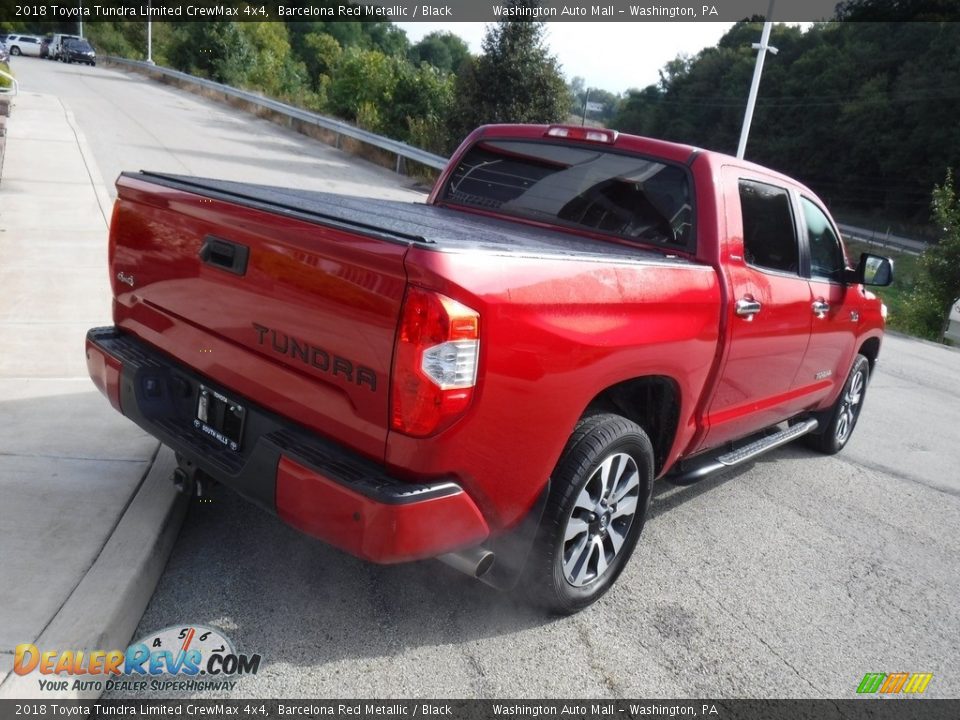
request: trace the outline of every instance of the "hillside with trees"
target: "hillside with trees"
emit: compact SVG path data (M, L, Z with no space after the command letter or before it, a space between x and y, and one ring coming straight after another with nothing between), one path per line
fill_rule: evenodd
M835 208L859 216L875 216L921 225L930 219L930 194L935 184L944 182L946 169L960 164L960 22L842 22L816 24L805 31L785 25L775 25L770 42L780 53L767 56L747 151L747 158L795 176L816 189ZM755 57L750 43L758 41L763 23L743 21L731 29L717 45L689 58L678 58L663 68L659 84L627 93L610 125L621 130L688 143L733 154L736 150Z

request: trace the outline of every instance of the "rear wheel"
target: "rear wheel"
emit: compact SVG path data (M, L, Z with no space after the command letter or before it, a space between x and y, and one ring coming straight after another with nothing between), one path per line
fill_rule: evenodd
M869 360L864 355L857 355L843 389L835 404L826 414L826 425L822 432L805 436L806 443L815 450L827 454L834 454L842 450L849 440L855 427L862 409L870 372Z
M551 490L536 541L525 572L524 587L532 602L553 612L567 614L591 605L612 586L629 560L641 532L650 498L653 476L653 450L648 436L638 425L618 415L600 414L583 419L573 433L551 479Z

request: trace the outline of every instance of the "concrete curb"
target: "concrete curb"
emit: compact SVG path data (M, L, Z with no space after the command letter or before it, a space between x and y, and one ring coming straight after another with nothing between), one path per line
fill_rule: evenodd
M169 478L177 464L171 449L161 446L141 484L95 561L61 608L44 630L35 645L41 650L101 650L126 649L167 562L186 512L188 497L177 492ZM101 691L40 692L37 671L23 677L11 672L0 685L0 699L25 699L29 698L91 700L100 697ZM80 676L81 680L96 679Z
M74 113L60 102L62 108L63 107L66 120L74 135L89 176L106 228L109 229L112 212L113 201L104 184L104 180L87 141L86 137L77 124Z

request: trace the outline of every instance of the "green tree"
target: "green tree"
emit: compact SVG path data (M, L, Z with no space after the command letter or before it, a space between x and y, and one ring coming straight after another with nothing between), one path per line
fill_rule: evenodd
M99 53L106 55L114 55L136 59L143 59L146 55L146 28L145 23L134 23L111 21L102 21L98 22L87 22L84 27L86 37Z
M570 96L571 102L569 110L570 114L576 114L582 110L585 93L587 89L585 79L580 76L575 76L568 82L568 92Z
M427 35L411 47L408 56L411 61L415 66L419 66L421 62L426 62L442 71L455 73L470 55L468 46L460 37L450 32L435 31Z
M347 120L357 120L368 129L378 133L384 130L384 115L394 100L394 92L398 83L403 59L388 55L376 50L365 50L352 46L343 52L335 68L327 93L327 101L330 111Z
M384 126L388 134L433 152L444 153L450 144L447 119L454 104L454 75L443 72L424 61L417 67L402 62L392 103L387 108Z
M442 72L426 63L416 68L401 56L387 55L377 50L364 50L354 47L344 51L334 69L327 90L327 110L343 118L356 122L364 128L438 152L444 150L447 144L446 119L453 104L453 76Z
M308 33L304 38L304 46L306 51L303 55L309 78L314 87L319 88L322 84L321 77L329 79L342 53L342 49L338 41L331 35L324 32Z
M960 297L960 200L957 196L952 171L948 170L944 184L935 186L933 193L932 209L934 222L941 231L940 241L925 251L920 261L920 276L907 304L906 319L910 331L921 336L940 341L946 329L952 304Z
M246 36L240 29L241 23L224 21L200 22L178 22L167 53L169 61L177 69L230 85L242 85L254 61L255 52Z
M239 26L244 39L250 50L251 63L245 74L244 84L274 97L287 97L297 95L304 87L306 69L303 64L293 59L286 26L282 23L272 22L242 22Z
M474 60L465 62L458 73L456 86L457 106L449 121L453 138L458 140L478 126L489 123L549 123L562 121L566 117L570 102L569 92L556 59L549 52L544 43L544 23L527 21L501 21L488 27L482 43L483 54Z
M405 32L391 22L385 21L371 21L362 23L363 32L367 39L368 47L378 50L388 55L395 55L406 56L410 45Z

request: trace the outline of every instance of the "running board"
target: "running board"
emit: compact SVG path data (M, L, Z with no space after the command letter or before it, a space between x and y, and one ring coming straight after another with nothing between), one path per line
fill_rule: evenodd
M786 429L759 439L742 447L719 456L703 464L675 474L669 474L663 478L674 485L690 485L716 472L739 465L792 441L817 429L818 421L812 418L791 426Z

